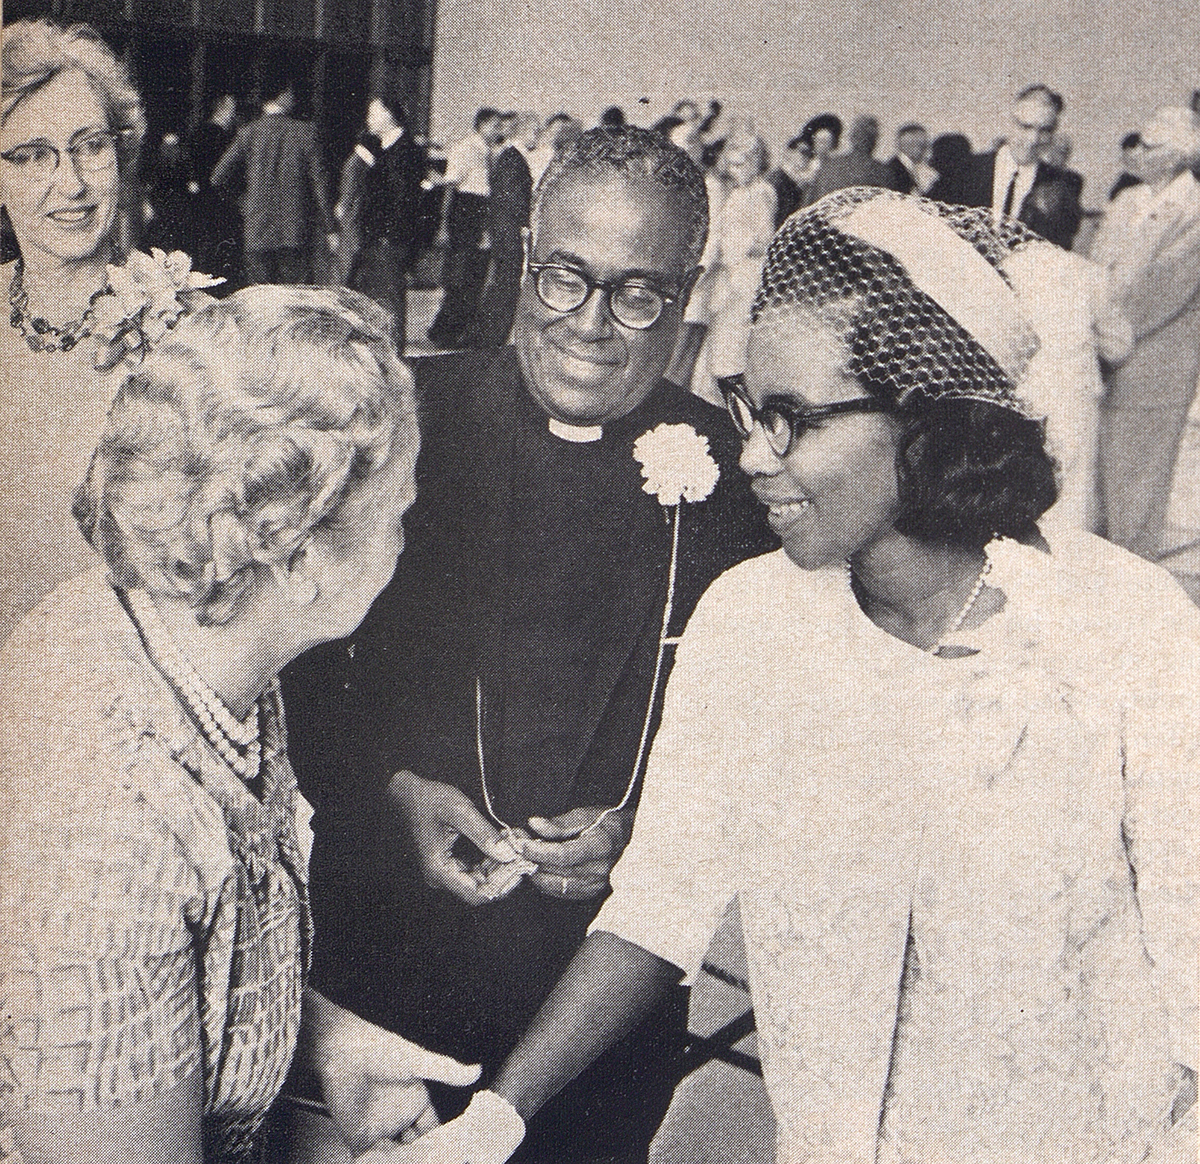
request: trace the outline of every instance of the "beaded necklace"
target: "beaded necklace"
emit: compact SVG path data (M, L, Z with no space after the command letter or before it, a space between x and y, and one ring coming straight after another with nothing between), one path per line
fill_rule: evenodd
M183 654L147 593L134 589L126 593L129 607L151 654L152 660L177 692L208 741L231 769L249 783L257 777L261 760L259 705L257 701L245 721L239 720Z
M945 639L960 631L983 591L987 577L990 573L992 564L990 557L985 554L985 562L978 575L972 590L955 617L940 634L932 646L928 649L928 653L936 655L942 647ZM855 576L851 562L847 559L844 563L852 590L861 585Z
M113 292L107 283L90 297L87 309L80 318L57 327L44 318L28 315L29 294L23 285L23 259L17 257L9 290L10 326L17 330L32 350L38 352L70 351L82 340L91 334L95 307L100 298Z

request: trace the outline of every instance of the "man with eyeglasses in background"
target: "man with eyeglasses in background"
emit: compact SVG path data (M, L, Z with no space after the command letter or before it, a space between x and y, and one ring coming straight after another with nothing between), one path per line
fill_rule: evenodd
M1013 102L1008 133L999 148L972 156L962 178L962 189L946 199L973 207L991 207L996 214L1016 218L1046 239L1070 250L1083 215L1079 203L1079 185L1069 172L1040 159L1039 155L1052 143L1064 106L1063 98L1043 84L1033 84L1018 92Z
M708 213L703 175L683 151L648 130L592 130L551 164L535 196L511 345L498 351L457 353L413 362L425 406L418 500L405 523L408 543L393 579L352 641L301 661L286 681L293 760L303 789L318 804L311 887L319 934L313 979L343 1004L438 1050L458 1049L494 1072L569 961L608 890L608 874L629 839L646 752L674 649L662 642L679 634L702 590L722 570L775 544L736 465L740 443L727 415L663 379L706 236ZM538 1115L516 1160L641 1161L670 1100L687 1017L683 992ZM680 471L680 462L634 443L663 424L696 464L711 454L721 473L710 495L669 508L647 489ZM443 1117L457 1114L467 1100L441 1095Z

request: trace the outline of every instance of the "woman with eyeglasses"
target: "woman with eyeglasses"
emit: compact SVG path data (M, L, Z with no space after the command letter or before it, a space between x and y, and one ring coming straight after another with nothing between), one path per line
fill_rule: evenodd
M62 578L86 568L93 558L70 518L71 490L83 475L115 387L107 370L140 358L146 346L192 306L203 280L191 274L185 256L128 255L122 241L126 182L132 177L145 125L143 106L125 68L95 31L84 25L64 27L46 20L20 20L4 26L0 60L0 198L20 254L0 269L9 302L8 324L0 329L0 492L5 498L5 516L0 525L0 641L23 615Z
M1036 239L1016 222L880 190L839 191L788 221L773 241L754 308L745 377L725 384L731 413L744 438L742 462L784 548L734 567L712 585L693 614L678 651L631 841L585 944L510 1059L460 1120L432 1132L399 1158L495 1164L521 1135L522 1120L632 1022L665 984L693 978L732 895L740 904L764 1078L777 1122L777 1162L1036 1164L1194 1159L1200 806L1200 753L1194 701L1200 686L1200 615L1165 572L1085 533L1044 536L1038 519L1056 498L1055 468L1020 386L1037 341L1006 269Z

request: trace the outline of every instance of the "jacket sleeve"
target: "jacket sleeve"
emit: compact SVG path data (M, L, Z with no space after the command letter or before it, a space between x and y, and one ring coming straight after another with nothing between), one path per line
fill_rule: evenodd
M212 186L220 188L228 188L234 177L244 165L247 146L246 126L239 131L214 168L210 179Z

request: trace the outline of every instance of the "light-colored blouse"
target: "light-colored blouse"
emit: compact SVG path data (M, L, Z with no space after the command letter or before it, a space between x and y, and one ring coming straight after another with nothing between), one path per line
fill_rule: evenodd
M15 631L0 654L0 976L0 1130L19 1112L49 1108L85 1114L158 1094L198 1071L203 1072L205 1160L247 1158L263 1116L283 1083L296 1042L310 933L306 877L308 814L288 764L277 688L263 698L261 800L219 759L145 655L138 632L102 571L95 569L63 584Z
M97 559L72 517L73 492L84 480L92 452L96 448L114 392L126 366L99 373L94 366L97 342L90 336L69 352L34 352L19 332L5 320L0 326L0 499L0 643L32 608L61 581L96 565ZM0 267L0 286L7 287L12 277L13 263Z
M861 612L843 569L802 572L781 551L743 563L715 581L694 613L678 653L631 843L613 874L614 893L592 926L632 941L694 974L730 897L739 894L765 1079L778 1122L778 1160L866 1164L1129 1162L1195 1152L1182 1125L1165 1132L1184 1066L1197 1066L1197 955L1200 948L1200 615L1165 573L1098 539L1062 531L1048 554L1007 542L993 544L990 584L1004 591L1006 606L981 626L951 640L978 652L961 658L934 657L884 633Z

